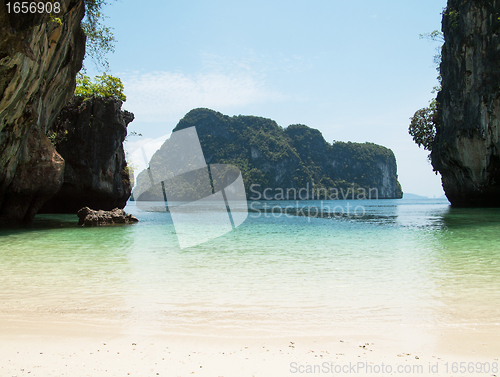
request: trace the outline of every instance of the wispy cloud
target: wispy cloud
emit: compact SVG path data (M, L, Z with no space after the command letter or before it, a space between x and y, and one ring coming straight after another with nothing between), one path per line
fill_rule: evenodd
M288 96L267 88L264 80L256 78L248 73L234 73L230 74L214 73L191 75L169 72L153 72L147 73L126 74L122 75L127 97L126 108L134 113L137 120L149 122L170 121L177 121L191 109L199 107L206 107L222 111L231 110L253 104L288 100Z
M246 72L250 73L255 77L260 77L264 78L269 75L281 74L285 73L290 74L299 74L307 71L313 68L315 63L318 59L317 55L305 57L300 55L284 55L280 53L268 54L258 54L250 50L245 52L237 58L231 58L229 57L207 52L202 53L201 56L204 66L214 72Z

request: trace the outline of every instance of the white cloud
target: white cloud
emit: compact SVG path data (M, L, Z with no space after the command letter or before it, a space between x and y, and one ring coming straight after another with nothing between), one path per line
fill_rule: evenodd
M135 114L137 120L148 122L171 121L176 122L190 110L199 107L205 107L220 111L225 111L252 104L287 100L288 96L269 90L262 80L258 80L248 73L235 73L230 75L215 73L192 75L186 75L182 73L162 72L154 72L143 74L131 74L122 76L127 97L126 107Z

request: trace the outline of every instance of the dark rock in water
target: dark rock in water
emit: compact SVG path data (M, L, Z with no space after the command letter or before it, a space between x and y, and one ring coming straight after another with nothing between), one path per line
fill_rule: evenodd
M79 216L79 221L78 225L85 226L97 226L119 224L127 224L134 223L139 221L134 215L128 214L122 209L116 208L110 211L97 210L93 210L87 207L83 207L77 213L78 218Z
M443 30L445 41L442 51L442 61L441 65L442 87L437 99L439 106L438 118L440 123L437 128L431 156L434 169L441 173L443 188L452 206L500 206L500 99L499 95L500 79L499 59L500 43L500 1L478 1L449 0L446 10L443 14Z
M8 13L4 1L0 7L0 224L17 225L30 222L44 202L59 190L63 180L64 162L46 136L45 132L74 93L76 73L80 70L85 52L85 35L80 27L85 5L83 0L60 0L61 11L56 15L61 23L51 21L49 13Z
M64 182L61 188L41 209L40 213L74 213L83 207L98 208L105 210L124 207L131 193L131 185L125 155L122 144L127 134L127 126L134 118L133 114L121 109L122 104L120 100L108 98L96 98L84 99L80 97L74 97L72 101L63 109L49 131L53 136L57 152L65 159Z

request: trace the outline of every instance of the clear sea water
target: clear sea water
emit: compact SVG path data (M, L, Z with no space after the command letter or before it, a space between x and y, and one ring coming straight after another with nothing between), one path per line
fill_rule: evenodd
M259 215L253 211L243 224L231 232L203 244L182 250L179 246L170 214L166 212L143 212L132 203L124 209L140 218L140 222L134 225L90 228L78 227L76 215L38 215L31 229L0 231L0 314L14 318L20 314L69 321L100 321L119 325L126 331L137 329L141 331L190 334L313 334L330 335L342 330L370 328L374 332L389 325L462 327L497 326L500 321L500 209L451 209L446 199L429 200L383 200L322 202L338 209L358 208L357 216L278 216L279 211ZM269 204L276 208L289 206L291 202L254 203L254 209ZM308 201L298 203L306 208L319 208L321 203Z

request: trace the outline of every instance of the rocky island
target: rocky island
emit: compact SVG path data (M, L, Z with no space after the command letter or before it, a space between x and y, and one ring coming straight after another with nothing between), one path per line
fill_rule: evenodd
M232 164L240 169L246 189L248 199L274 199L279 192L297 193L297 189L308 192L301 195L300 199L329 199L332 193L331 189L337 190L331 199L398 199L402 197L402 190L397 178L397 168L395 156L390 149L371 143L327 142L319 131L304 125L291 125L284 129L271 119L253 116L236 116L230 117L209 109L199 108L191 111L180 120L173 132L192 127L196 129L207 164ZM151 181L147 171L138 174L136 191L142 193L140 197L135 195L136 200L164 201L159 182L151 188ZM166 142L151 159L150 164L155 171L161 171L162 167L169 164L161 150L168 147ZM281 199L299 199L285 194ZM323 197L318 198L318 192L323 193Z

